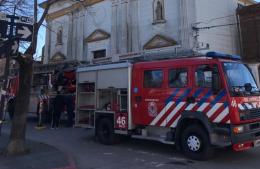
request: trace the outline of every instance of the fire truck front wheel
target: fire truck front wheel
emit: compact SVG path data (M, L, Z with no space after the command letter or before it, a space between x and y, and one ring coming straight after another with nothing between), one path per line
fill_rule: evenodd
M192 159L197 160L206 160L212 157L214 153L214 150L210 142L210 140L208 134L204 128L199 125L191 125L184 129L184 131L181 137L181 143L182 149L185 155Z
M97 126L97 131L96 129L98 139L102 144L109 145L114 144L115 140L115 137L113 124L112 120L108 118L103 118L99 120Z

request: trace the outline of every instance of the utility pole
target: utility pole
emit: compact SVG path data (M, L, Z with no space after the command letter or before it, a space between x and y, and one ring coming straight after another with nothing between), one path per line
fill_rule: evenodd
M5 91L6 93L8 82L9 73L11 56L12 47L12 43L11 43L13 39L14 31L14 23L16 18L15 15L16 9L16 5L15 5L13 13L13 16L10 16L10 31L8 37L8 39L6 43L8 43L8 50L6 58L6 64L4 72L4 76L3 91ZM5 105L6 97L3 93L1 96L0 109L0 137L2 132L3 118Z

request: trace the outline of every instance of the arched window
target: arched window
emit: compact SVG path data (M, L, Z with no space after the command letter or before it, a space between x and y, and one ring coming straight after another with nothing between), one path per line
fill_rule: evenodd
M57 40L57 45L62 45L63 41L62 43L63 33L63 28L61 26L58 28L57 34L57 38L56 42Z
M154 21L155 23L165 21L165 17L164 4L164 0L154 0L153 9L154 7Z

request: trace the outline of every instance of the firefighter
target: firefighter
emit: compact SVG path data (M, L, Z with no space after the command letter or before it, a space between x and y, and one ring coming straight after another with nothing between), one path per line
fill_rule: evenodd
M9 116L10 120L12 120L14 115L15 107L15 102L16 98L15 97L11 97L8 101L7 105L7 109Z
M61 90L58 90L56 95L53 101L53 109L52 120L52 124L51 128L54 129L54 128L58 129L59 127L60 117L64 107L65 103L64 96L62 92L62 88Z
M74 98L72 94L70 93L66 95L65 100L66 107L67 113L67 122L66 126L68 127L72 127L73 125L74 111L75 107L74 102Z
M45 123L47 119L48 107L48 97L45 93L44 89L41 89L40 95L38 97L37 116L38 114L38 123L36 127L38 129L42 129L46 127L43 125L44 121Z

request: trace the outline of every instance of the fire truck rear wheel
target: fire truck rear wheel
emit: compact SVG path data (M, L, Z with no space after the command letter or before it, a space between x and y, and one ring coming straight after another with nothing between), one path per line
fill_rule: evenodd
M210 142L210 140L208 134L204 128L199 125L192 125L185 128L185 129L181 137L181 143L182 149L185 155L192 159L197 160L206 160L212 157L214 153L214 150Z
M102 144L108 145L111 145L115 143L115 137L113 123L111 119L107 118L102 118L102 119L98 121L97 128L97 132L96 130L98 139Z

